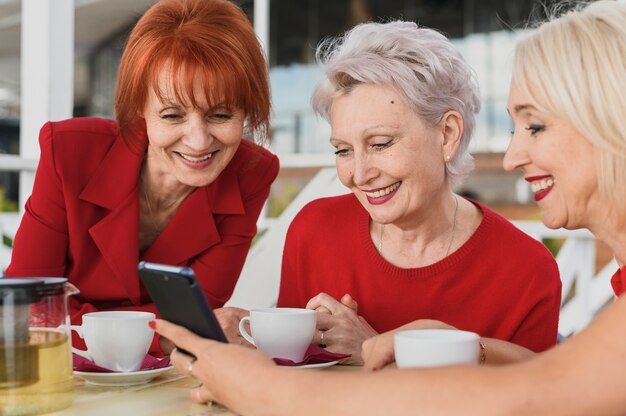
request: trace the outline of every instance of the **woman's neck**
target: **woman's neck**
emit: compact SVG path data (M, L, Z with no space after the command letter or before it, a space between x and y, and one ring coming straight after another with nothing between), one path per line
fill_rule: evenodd
M615 203L609 204L612 208L602 213L602 217L596 221L589 224L588 229L593 233L595 237L602 241L609 246L612 251L614 256L620 267L626 266L626 204L619 204Z
M451 193L447 193L446 198L442 198L443 203L430 205L426 215L398 224L393 223L387 224L372 223L371 232L373 241L382 256L391 263L399 267L409 268L426 266L441 260L451 254L468 240L479 225L482 218L480 211L470 202Z

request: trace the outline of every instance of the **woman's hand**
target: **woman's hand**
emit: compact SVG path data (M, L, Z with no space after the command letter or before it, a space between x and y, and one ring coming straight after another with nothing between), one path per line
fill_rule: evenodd
M256 383L259 373L268 367L274 367L274 362L260 351L244 348L238 345L227 344L203 338L196 335L182 327L163 320L155 320L155 331L163 337L169 339L181 348L193 354L196 359L175 349L171 356L171 360L176 369L182 374L198 379L202 384L192 390L190 395L192 400L197 403L206 403L214 400L221 403L228 404L241 400L241 397L237 397L243 386Z
M175 346L173 342L166 338L160 336L159 341L159 346L164 355L170 355L174 350L176 346Z
M216 316L229 343L245 346L250 348L254 348L254 346L246 341L241 335L239 328L239 323L242 318L249 315L249 311L244 309L233 307L222 307L214 310Z
M358 303L350 295L345 294L339 302L329 295L321 292L307 303L306 308L318 311L317 318L317 329L313 342L321 345L325 345L328 350L336 353L351 354L351 357L341 360L342 364L362 364L361 349L363 341L376 335L376 331L368 324L366 320L357 314Z
M415 329L456 329L456 328L443 322L434 320L421 319L384 333L369 339L363 343L361 355L364 362L364 370L379 370L391 365L395 365L394 346L394 334L400 331Z

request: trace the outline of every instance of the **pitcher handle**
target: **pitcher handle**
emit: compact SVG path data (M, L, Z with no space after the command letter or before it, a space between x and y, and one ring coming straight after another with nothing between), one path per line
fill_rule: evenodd
M72 348L72 352L76 354L93 362L94 361L92 356L91 356L87 350L81 350L77 348L73 347ZM77 332L82 340L83 336L82 326L78 325L71 325L69 330L73 330Z
M253 345L256 346L256 345L252 337L247 331L245 327L245 323L246 321L250 321L250 317L246 316L241 319L239 325L239 330L243 338Z

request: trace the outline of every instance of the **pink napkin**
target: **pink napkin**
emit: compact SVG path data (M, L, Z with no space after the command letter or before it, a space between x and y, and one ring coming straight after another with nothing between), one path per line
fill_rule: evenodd
M326 363L328 362L337 361L351 356L348 354L340 354L331 352L315 344L311 344L305 354L302 361L296 363L292 360L280 358L274 358L274 360L277 364L285 366L298 366L302 365Z
M75 371L90 372L96 372L113 373L114 371L98 366L93 362L79 355L73 353L73 368ZM158 358L151 355L147 354L140 368L140 371L153 370L153 369L164 368L170 364L170 360L169 356L162 358Z

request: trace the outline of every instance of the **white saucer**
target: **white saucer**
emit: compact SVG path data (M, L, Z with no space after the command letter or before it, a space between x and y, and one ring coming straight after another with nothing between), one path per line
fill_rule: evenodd
M332 362L328 362L313 364L302 365L294 366L290 366L294 368L305 369L319 369L329 367L335 365L339 363L339 361L330 361Z
M166 367L156 369L132 372L122 373L117 372L113 373L95 372L90 372L74 371L74 375L75 375L83 379L89 384L105 386L129 386L133 385L146 384L159 375L171 370L174 367L171 365Z

